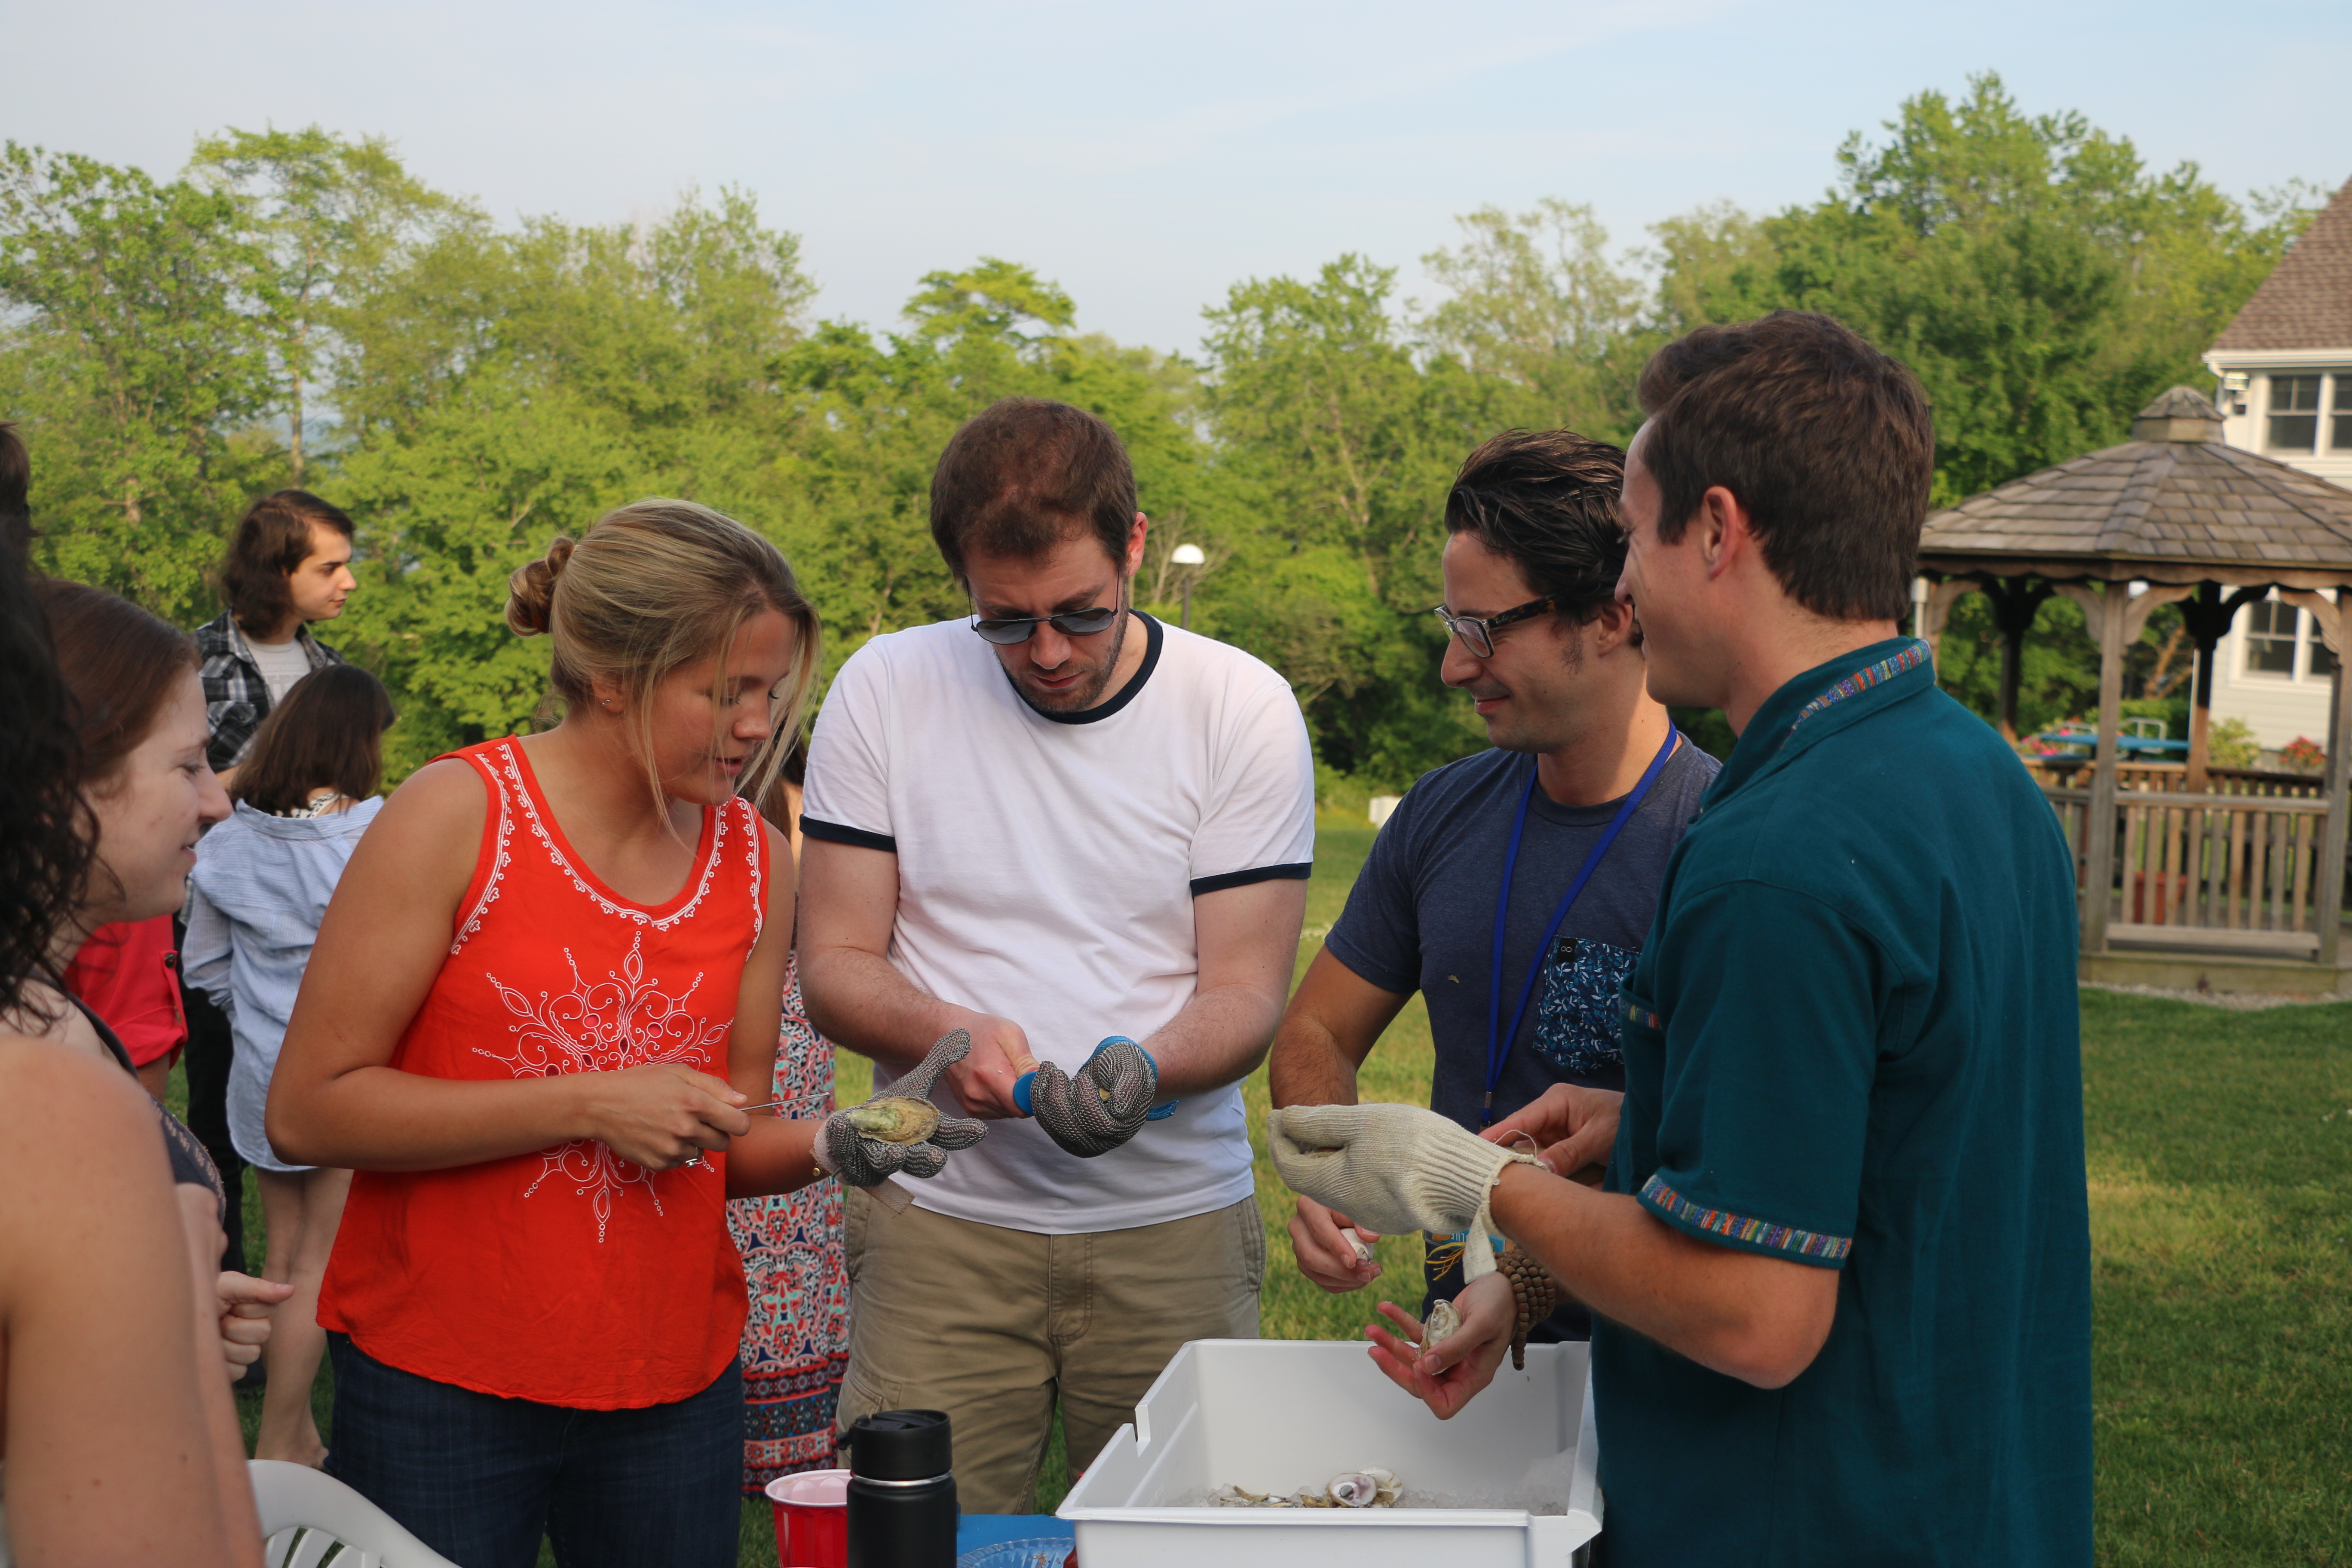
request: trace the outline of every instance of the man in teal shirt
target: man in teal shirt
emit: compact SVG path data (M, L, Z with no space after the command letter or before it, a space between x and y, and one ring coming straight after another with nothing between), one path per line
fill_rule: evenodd
M1910 374L1828 318L1780 311L1758 321L1697 331L1660 352L1641 379L1645 424L1627 460L1625 595L1641 621L1654 697L1723 710L1740 741L1670 863L1653 929L1625 993L1626 1094L1606 1190L1591 1194L1462 1133L1395 1116L1410 1107L1283 1110L1272 1142L1286 1179L1380 1229L1487 1215L1594 1310L1592 1363L1610 1568L1692 1564L2084 1564L2091 1559L2088 1239L2082 1133L2073 864L2051 812L2009 748L1937 687L1924 644L1899 636L1932 469L1932 423ZM1489 1380L1509 1329L1510 1293L1488 1279L1464 1291L1465 1331L1427 1352L1377 1333L1390 1374L1448 1415ZM1543 1100L1487 1135L1525 1128L1548 1143L1599 1113L1590 1095Z

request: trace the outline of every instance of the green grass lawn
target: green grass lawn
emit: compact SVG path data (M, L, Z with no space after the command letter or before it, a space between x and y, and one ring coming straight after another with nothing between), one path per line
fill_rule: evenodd
M2086 1116L2095 1265L2098 1562L2116 1565L2229 1565L2232 1568L2352 1568L2352 1005L2238 1013L2147 997L2083 993ZM1288 1263L1287 1197L1260 1147L1256 1168L1269 1249L1262 1328L1272 1338L1357 1339L1377 1299L1416 1302L1421 1289L1417 1240L1400 1237L1379 1244L1384 1272L1372 1289L1335 1298L1308 1284ZM1388 1032L1363 1075L1364 1098L1425 1103L1432 1053L1426 1015L1416 998ZM1327 819L1320 826L1300 968L1339 913L1373 831ZM773 1568L777 1562L765 1504L744 1509L742 1564ZM1067 1489L1068 1475L1057 1432L1034 1505L1049 1512ZM839 1071L844 1100L862 1099L871 1081L865 1061L845 1055ZM1244 1085L1253 1129L1261 1128L1268 1095L1263 1068ZM259 1258L259 1213L248 1199L248 1236Z
M2239 1014L2152 998L2083 993L2088 1159L2095 1256L2095 1381L2099 1560L2113 1564L2352 1564L2352 1005Z

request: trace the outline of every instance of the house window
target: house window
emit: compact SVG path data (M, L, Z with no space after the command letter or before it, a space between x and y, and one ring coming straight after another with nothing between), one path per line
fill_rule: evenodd
M2272 451L2310 453L2315 450L2318 430L2322 377L2317 375L2270 375L2267 447Z
M2334 395L2329 450L2337 453L2352 453L2352 374L2339 373L2333 377Z
M2245 637L2245 668L2247 672L2294 678L2296 668L2296 654L2301 610L2273 599L2265 599L2249 606L2250 618Z

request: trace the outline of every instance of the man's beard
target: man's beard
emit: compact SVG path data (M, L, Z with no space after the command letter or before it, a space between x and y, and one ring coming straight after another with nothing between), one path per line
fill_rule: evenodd
M1067 691L1046 699L1033 693L1025 680L1014 679L1017 695L1031 707L1043 714L1064 715L1090 709L1102 700L1118 668L1129 625L1123 599L1121 612L1112 629L1108 654L1098 669L1089 678Z

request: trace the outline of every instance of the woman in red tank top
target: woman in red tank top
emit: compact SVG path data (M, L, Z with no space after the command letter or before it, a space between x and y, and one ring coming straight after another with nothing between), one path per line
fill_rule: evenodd
M550 731L475 744L420 769L392 796L353 855L321 926L269 1094L268 1135L288 1160L357 1170L319 1300L335 1361L336 1405L329 1468L467 1568L529 1568L543 1526L564 1566L733 1563L737 1550L744 1278L724 1219L725 1198L790 1191L819 1177L818 1122L783 1122L740 1110L769 1085L792 932L793 865L785 844L739 793L757 793L797 724L818 657L818 621L774 547L741 525L690 502L648 501L622 509L516 574L507 619L519 634L551 633L563 721Z

